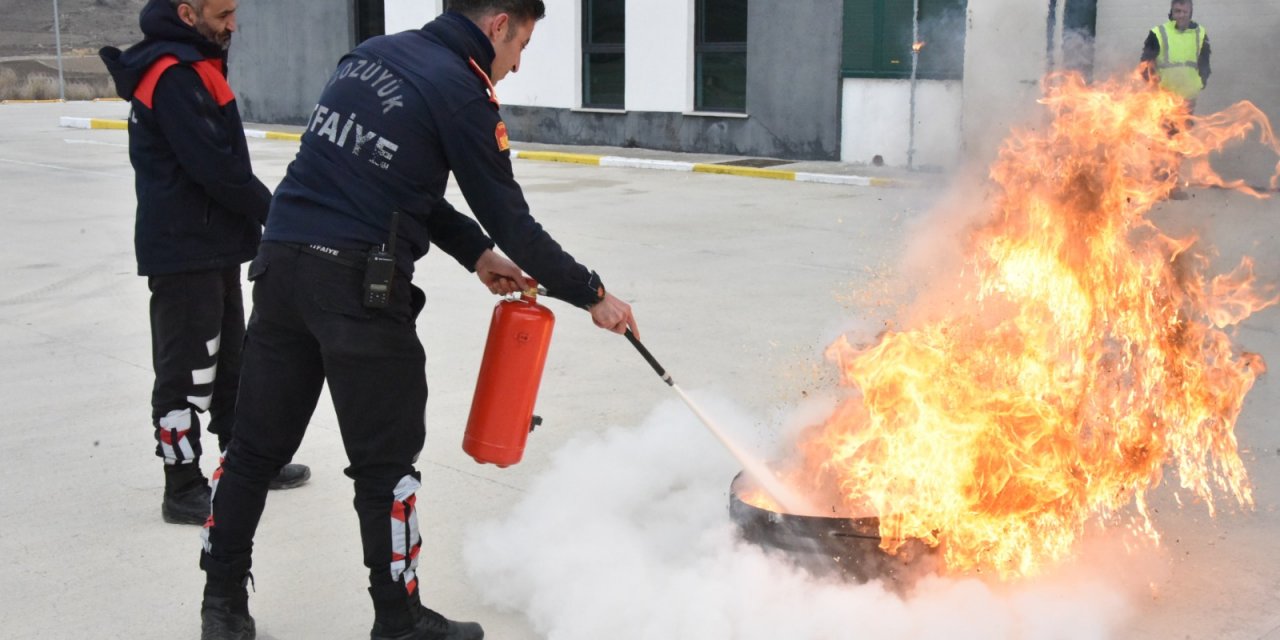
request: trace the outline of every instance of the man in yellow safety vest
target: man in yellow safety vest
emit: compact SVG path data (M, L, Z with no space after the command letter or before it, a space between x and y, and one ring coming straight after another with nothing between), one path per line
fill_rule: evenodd
M1210 44L1204 27L1192 20L1193 0L1172 0L1168 21L1151 28L1145 43L1141 59L1150 77L1158 78L1161 86L1179 95L1188 101L1189 111L1193 112L1196 99L1205 85L1210 74Z
M1161 87L1182 97L1186 102L1187 115L1194 113L1197 98L1205 86L1210 73L1210 44L1204 27L1192 20L1193 0L1172 0L1168 21L1152 28L1145 42L1141 59L1144 77L1159 82ZM1169 124L1169 135L1175 135L1181 129L1188 127L1191 123L1175 122ZM1187 194L1179 187L1175 187L1169 195L1173 200L1187 199Z

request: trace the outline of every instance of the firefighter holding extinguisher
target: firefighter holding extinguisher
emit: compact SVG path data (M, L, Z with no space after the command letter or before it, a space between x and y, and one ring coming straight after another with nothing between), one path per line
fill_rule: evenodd
M369 39L340 60L306 125L299 152L274 195L261 249L249 269L254 305L245 341L235 437L214 479L212 514L204 529L201 565L207 574L202 607L202 639L248 639L256 636L246 594L254 533L264 507L268 483L297 450L324 383L328 383L350 465L344 471L355 482L355 501L374 609L371 639L482 639L478 623L452 621L420 604L416 571L420 541L414 504L421 477L413 465L425 441L425 356L413 322L426 297L411 282L415 263L433 243L475 274L491 292L505 295L531 286L524 269L553 296L589 311L596 325L617 333L638 329L630 306L606 290L599 276L568 255L532 216L512 172L508 138L493 85L520 67L521 53L545 11L543 0L448 0L449 11L418 30ZM479 223L455 210L442 196L451 172ZM495 243L511 260L494 252Z

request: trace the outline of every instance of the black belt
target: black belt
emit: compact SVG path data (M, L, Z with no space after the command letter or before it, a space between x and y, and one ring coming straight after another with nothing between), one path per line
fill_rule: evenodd
M302 252L344 265L351 268L364 269L368 260L368 253L364 251L345 249L337 249L318 244L297 244L296 247Z

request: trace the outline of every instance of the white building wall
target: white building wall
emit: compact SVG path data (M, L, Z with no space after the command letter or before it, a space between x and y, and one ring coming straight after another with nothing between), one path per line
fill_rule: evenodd
M992 162L1001 143L1015 125L1026 124L1043 114L1036 101L1040 96L1040 82L1047 68L1046 27L1048 20L1048 2L1017 0L970 0L968 5L969 25L966 41L963 99L963 159L985 167ZM1063 5L1059 1L1059 20Z
M577 0L546 0L547 17L537 23L531 43L523 54L520 71L507 76L497 88L499 99L504 104L565 108L573 108L580 105L580 82L581 2ZM420 27L443 12L443 0L385 0L385 25L387 34ZM642 5L646 2L632 2L628 5Z
M581 83L580 55L582 34L581 0L546 0L546 17L538 22L530 44L523 54L519 72L508 75L497 87L497 93L502 104L558 108L575 108L580 105Z
M626 109L639 111L686 112L691 110L693 99L693 0L635 0L627 2L626 89ZM523 54L521 71L507 76L497 89L503 104L576 109L581 107L581 69L582 9L580 0L546 0L547 16L537 24L532 41ZM386 0L386 31L390 33L419 27L442 11L443 0Z
M952 168L969 161L989 164L1010 128L1038 116L1039 82L1047 67L1045 30L1048 16L1048 2L1025 0L969 0L963 81L955 82L928 82L925 91L917 90L916 165ZM907 80L845 79L843 89L842 120L842 161L865 163L878 154L891 166L906 166L909 96Z
M966 159L988 163L1012 126L1032 123L1038 116L1039 81L1048 67L1045 34L1048 2L1021 0L970 0L963 82L921 81L917 88L916 164L950 167ZM1234 0L1214 3L1203 0L1196 5L1196 19L1207 27L1213 47L1213 76L1199 103L1201 113L1218 110L1240 100L1251 100L1280 126L1280 68L1272 41L1280 29L1280 0ZM693 0L632 0L627 3L626 109L631 111L685 113L693 110ZM538 23L531 46L524 53L521 72L509 75L497 89L503 104L572 109L581 108L581 0L547 0L547 17ZM902 80L844 79L841 85L841 160L865 164L878 154L890 165L905 165L908 143L909 84ZM1166 18L1168 0L1102 0L1098 3L1095 78L1133 69L1149 28ZM444 0L385 0L388 33L419 27L441 12ZM1262 149L1253 149L1226 158L1226 169L1260 163L1275 167ZM1055 30L1055 44L1061 45L1061 28Z
M442 12L443 0L384 0L384 18L385 32L389 34L407 30L419 28Z
M694 99L693 95L694 3L690 0L634 0L627 2L626 89L626 109L639 111L684 112L691 111Z
M868 165L877 154L889 166L906 166L911 143L910 116L911 82L907 80L848 78L843 81L841 145L841 161ZM951 167L957 162L961 146L962 85L960 81L919 80L916 87L916 128L914 133L915 151L912 164L917 167Z

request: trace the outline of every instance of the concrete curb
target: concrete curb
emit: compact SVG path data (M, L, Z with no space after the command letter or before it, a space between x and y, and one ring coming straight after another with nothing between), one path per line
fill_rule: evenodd
M83 129L106 129L127 130L127 122L123 120L92 118L70 117L60 117L60 127Z
M700 163L600 155L539 151L523 151L512 149L512 158L604 166L716 174L791 181L878 187L897 186L898 182L891 179L853 175L829 174L736 166L710 163Z
M511 149L512 159L592 165L606 167L646 169L713 174L802 182L871 187L904 186L902 182L895 179L854 175L814 173L710 163L701 163L667 160L547 151L527 151ZM127 123L122 120L115 120L64 116L60 118L60 126L68 128L89 129L127 129ZM302 134L254 129L245 129L245 137L299 142Z
M53 98L55 99L10 99L0 100L0 105L25 104L68 104L74 102L90 102L94 103L103 102L124 102L119 98L95 98L83 100L70 100Z

